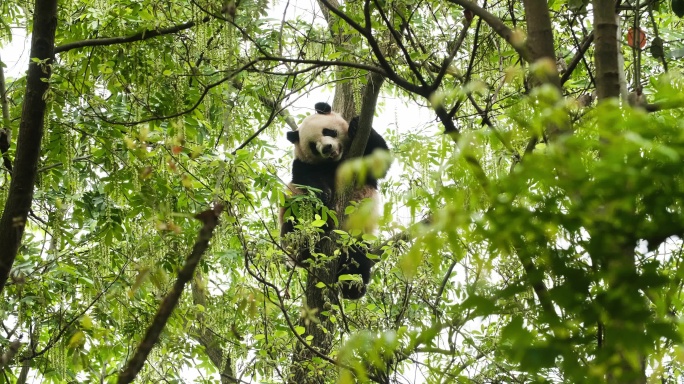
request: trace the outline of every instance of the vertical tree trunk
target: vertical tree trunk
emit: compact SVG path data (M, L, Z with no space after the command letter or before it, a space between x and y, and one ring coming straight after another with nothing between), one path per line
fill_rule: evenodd
M527 27L527 47L531 54L534 61L542 59L550 59L554 64L556 60L555 54L552 25L548 7L546 0L523 0L526 17ZM550 83L560 89L560 79L555 65L549 68L550 72L542 73L542 77L536 79L537 83Z
M308 274L305 294L306 300L306 311L317 318L317 322L312 321L307 317L300 319L299 325L305 327L307 335L314 336L310 345L325 356L331 351L335 325L321 312L331 310L333 305L339 303L338 290L318 287L317 283L322 282L328 286L336 283L337 269L337 263L335 259L317 268L312 268ZM378 96L385 79L380 75L373 73L367 76L367 82L363 92L363 105L360 116L359 128L347 158L359 157L363 154L370 134ZM325 371L317 372L307 366L316 354L304 346L299 344L293 357L290 383L296 384L324 382L326 378L318 376ZM334 203L340 224L344 222L344 209L349 203L349 191L337 191ZM335 233L330 233L320 241L321 252L327 255L333 255L337 247ZM340 83L335 91L340 90Z
M635 237L616 231L612 222L598 223L590 238L589 250L592 257L599 265L605 277L607 292L599 299L604 306L606 314L603 324L605 331L598 356L605 361L598 361L607 368L606 377L608 383L635 384L646 383L644 357L643 350L634 350L629 341L631 335L638 337L645 332L644 325L637 322L648 310L633 279L638 275L635 263ZM615 2L611 0L592 0L595 30L595 47L596 87L599 102L612 98L617 98L621 96L620 74L624 70L619 66L618 25L615 10Z
M603 100L607 98L616 97L620 97L620 69L618 66L618 45L617 34L618 28L615 11L615 2L612 0L593 0L593 2L595 44L596 88L598 99Z
M352 118L357 115L354 93L353 87L354 83L353 81L348 81L346 82L338 83L335 88L333 103L333 109L339 113L342 117L348 121Z
M43 131L46 108L45 96L49 86L48 82L54 58L54 46L57 23L57 0L36 0L35 3L31 49L31 60L28 70L26 92L22 109L20 128L17 140L16 157L8 197L0 222L0 294L4 288L21 242L32 200Z
M324 355L328 355L332 347L332 343L335 332L334 326L329 317L321 312L332 310L332 305L339 302L337 289L328 289L336 282L337 264L334 259L315 268L311 267L308 274L305 293L304 311L306 315L299 319L298 325L305 327L305 336L312 336L310 344L312 348ZM326 382L326 370L318 370L313 367L313 359L317 354L300 343L298 343L293 354L293 364L291 365L289 383L294 384L311 384ZM333 254L335 250L334 234L320 240L321 252L327 255ZM321 281L327 286L322 288L316 285Z
M304 310L308 315L299 320L298 325L303 326L306 331L305 335L313 337L310 344L312 348L324 355L328 355L332 348L333 339L335 334L335 326L324 312L330 311L333 305L339 304L338 289L330 289L337 281L337 260L331 260L325 264L309 270L306 284ZM319 383L328 380L325 370L316 370L309 365L317 354L305 346L298 344L293 355L293 363L291 367L289 382L294 384ZM333 109L348 121L357 114L354 96L354 81L343 81L336 85L333 102ZM342 46L348 37L342 33L342 29L332 28L336 21L334 16L327 8L325 4L319 2L319 6L330 27L330 32L338 46ZM330 232L319 244L322 254L333 255L337 246L335 241L336 235ZM339 207L348 202L348 196L336 196L334 206ZM338 211L338 219L342 222L344 209ZM329 0L332 6L339 7L339 3L335 0ZM368 135L362 143L365 149ZM317 286L320 282L324 283L324 288ZM313 316L317 321L310 321Z
M347 81L336 84L332 105L333 110L340 114L344 119L349 120L357 114L354 96L353 81ZM330 32L335 41L337 47L341 47L348 38L343 32L342 28L335 29L333 26L337 19L330 11L325 4L319 1L318 4L330 28ZM339 2L336 0L329 0L329 2L334 8L339 8ZM336 76L340 79L341 70L336 70Z
M561 86L560 78L556 66L556 55L554 45L553 29L547 2L546 0L523 0L524 4L528 33L526 45L533 61L546 60L551 64L547 66L543 66L544 70L538 71L534 75L532 79L532 86L535 87L542 84L551 84L560 90ZM546 128L546 135L551 141L562 133L570 131L570 122L549 124Z

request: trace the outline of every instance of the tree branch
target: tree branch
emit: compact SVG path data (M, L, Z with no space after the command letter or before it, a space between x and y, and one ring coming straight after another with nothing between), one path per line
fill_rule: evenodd
M594 39L594 35L593 30L585 39L578 48L578 50L568 65L566 72L562 76L560 80L561 87L569 78L576 67L579 63L583 59L586 52L591 45Z
M373 0L380 15L385 24L393 38L396 44L401 51L408 66L411 71L419 81L423 87L428 87L427 83L423 77L419 69L419 65L414 62L411 56L406 47L402 42L402 37L397 30L393 27L392 23L389 19L386 14L382 9L381 4L379 4L378 0ZM433 89L436 88L433 83ZM366 25L370 25L369 23Z
M364 89L364 93L362 99L362 106L359 118L359 126L356 135L353 140L347 158L361 157L365 150L371 132L374 115L380 90L384 81L384 77L376 73L369 73L367 83Z
M318 0L323 4L333 13L339 17L365 37L368 42L386 77L400 87L410 92L415 93L424 97L429 97L430 93L428 88L416 85L399 76L393 69L385 57L377 41L372 34L372 30L370 24L370 8L367 1L364 7L364 15L366 22L366 27L362 26L357 23L347 15L335 7L326 0Z
M468 10L469 10L475 15L483 19L498 35L506 40L526 62L534 62L530 50L523 44L518 44L512 41L513 31L504 24L500 19L474 3L468 0L447 0Z
M142 368L148 355L157 342L162 331L172 312L175 308L183 292L186 283L192 279L195 270L202 256L207 249L213 232L219 221L219 217L223 209L222 205L218 204L214 208L201 212L195 217L204 223L200 231L191 253L187 258L184 265L180 271L171 291L166 296L160 306L151 324L148 329L144 338L139 345L134 355L129 361L124 371L118 376L118 384L124 384L132 382L135 377Z
M195 109L201 104L204 98L212 88L214 88L233 78L242 71L254 65L259 60L254 60L247 63L231 73L231 74L211 84L205 86L204 89L194 104L185 110L165 116L160 116L150 117L135 121L119 121L111 120L107 118L93 108L91 107L95 113L94 115L100 119L110 124L116 125L131 126L150 121L168 119L178 117L193 111Z
M464 17L463 20L464 25L462 30L457 39L452 46L447 58L445 58L436 77L433 82L432 87L433 91L437 90L441 83L456 54L462 45L468 33L469 28L472 23L472 19L469 20L468 18ZM477 44L476 42L473 44Z
M586 52L591 45L594 39L593 30L585 39L579 47L577 52L568 65L566 72L562 76L560 82L561 86L569 79L573 72L576 67L583 58Z
M84 40L68 43L55 47L55 54L86 47L103 46L121 44L145 40L156 37L176 33L191 28L195 26L212 20L212 17L206 16L199 22L191 21L178 25L166 28L158 29L148 29L129 36L112 37L108 37Z

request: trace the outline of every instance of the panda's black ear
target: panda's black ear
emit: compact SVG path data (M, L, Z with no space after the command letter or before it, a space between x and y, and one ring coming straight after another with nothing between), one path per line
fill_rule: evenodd
M299 142L299 131L288 131L286 135L287 135L288 142L289 141L294 144L298 142Z
M315 107L316 113L323 114L327 114L331 113L332 109L330 105L324 102L319 102L315 104Z

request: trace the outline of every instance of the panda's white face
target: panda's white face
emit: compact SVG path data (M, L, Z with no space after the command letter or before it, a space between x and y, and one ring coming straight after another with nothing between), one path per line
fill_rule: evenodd
M348 123L340 116L337 113L331 112L327 114L313 114L304 119L297 131L288 133L288 139L295 144L295 157L300 160L307 163L314 164L324 162L340 162L349 143L348 130Z

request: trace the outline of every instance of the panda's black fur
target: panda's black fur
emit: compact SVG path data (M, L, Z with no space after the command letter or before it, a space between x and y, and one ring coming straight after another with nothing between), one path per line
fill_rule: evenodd
M344 162L352 141L358 129L359 118L355 117L348 123L326 103L315 104L316 114L307 116L296 131L287 132L287 139L295 145L295 158L292 165L292 180L288 187L295 193L303 193L296 185L301 185L315 188L321 191L317 196L325 206L338 212L343 212L344 207L335 207L335 194L337 190L336 173L339 166ZM337 276L348 274L362 276L363 286L355 282L342 281L340 285L342 296L348 299L359 299L364 295L371 276L371 269L374 263L367 256L365 250L358 246L352 246L342 251L338 263ZM377 199L378 179L368 175L363 185L358 185L352 192L350 201L359 201L366 198ZM388 146L382 137L372 128L363 156L367 156L377 149L388 150ZM284 219L285 207L280 211L281 238L294 230L295 222ZM309 249L294 250L297 264L310 257ZM332 229L330 224L323 228L326 232Z

